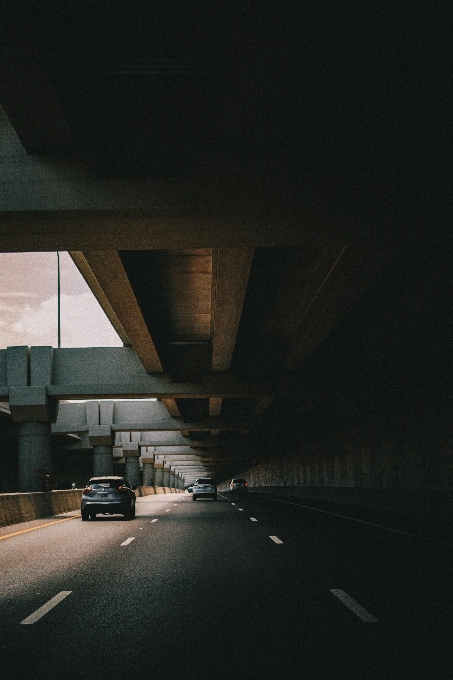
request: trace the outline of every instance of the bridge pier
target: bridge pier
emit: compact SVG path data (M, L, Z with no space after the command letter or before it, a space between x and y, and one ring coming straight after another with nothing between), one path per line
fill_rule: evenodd
M24 422L19 424L18 451L18 460L19 492L38 492L50 490L51 456L51 422Z
M93 476L113 475L113 446L99 445L93 447Z
M168 488L170 485L170 467L165 464L164 463L163 472L163 486Z
M155 482L154 473L154 458L145 458L141 458L143 465L143 486L154 486L154 480Z
M163 463L161 462L155 462L154 464L155 486L158 487L163 487L164 485L164 476Z
M132 486L140 486L140 450L139 443L135 441L130 442L123 442L123 453L125 460L125 474L126 478Z

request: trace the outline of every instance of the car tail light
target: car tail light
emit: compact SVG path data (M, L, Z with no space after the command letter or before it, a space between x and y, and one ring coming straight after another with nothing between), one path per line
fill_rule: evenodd
M83 489L83 494L87 494L92 490L91 486L88 486Z
M248 483L245 483L245 486L248 487Z
M119 491L123 489L123 485L119 486L117 488L118 492Z

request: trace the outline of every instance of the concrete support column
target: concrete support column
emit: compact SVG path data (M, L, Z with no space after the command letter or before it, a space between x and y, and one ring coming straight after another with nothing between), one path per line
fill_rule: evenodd
M19 424L18 450L19 474L19 492L37 492L50 490L50 477L48 483L45 476L51 474L51 426L50 422L24 422Z
M163 486L167 488L170 486L170 467L168 467L164 466L163 471Z
M153 486L154 484L154 467L152 463L143 463L143 485L146 486Z
M140 477L139 456L125 456L125 474L126 478L132 486L140 486Z
M170 470L169 477L169 486L171 489L175 489L175 472L174 470Z
M143 486L154 486L155 477L154 476L154 457L142 449L142 455L140 459L143 465Z
M164 485L164 478L163 463L154 463L155 486L156 487L163 487Z
M93 476L113 475L113 446L99 445L97 446L93 446Z

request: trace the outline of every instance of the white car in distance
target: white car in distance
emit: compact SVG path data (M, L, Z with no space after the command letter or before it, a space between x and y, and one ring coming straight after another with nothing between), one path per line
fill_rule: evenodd
M212 479L210 478L198 478L193 485L193 501L195 501L199 498L203 498L210 497L214 500L217 500L217 488Z

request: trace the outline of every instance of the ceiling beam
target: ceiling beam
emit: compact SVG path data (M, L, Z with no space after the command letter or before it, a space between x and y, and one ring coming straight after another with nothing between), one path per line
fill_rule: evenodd
M162 372L162 365L127 276L117 251L113 250L104 251L85 251L76 257L80 263L83 254L85 268L89 267L93 276L97 282L96 290L102 289L104 295L97 298L102 307L108 299L109 305L105 311L116 306L113 310L130 343L137 353L147 373L157 373Z

